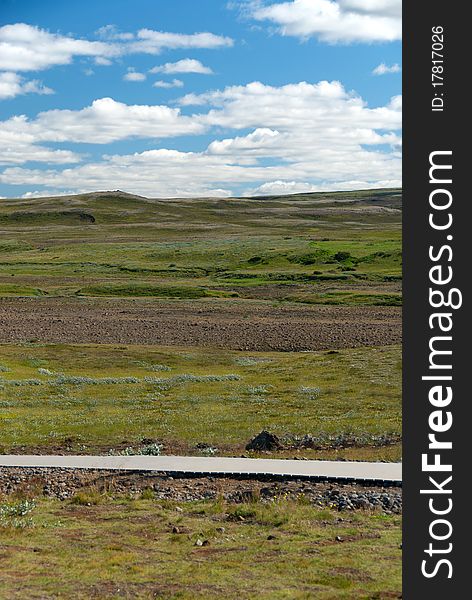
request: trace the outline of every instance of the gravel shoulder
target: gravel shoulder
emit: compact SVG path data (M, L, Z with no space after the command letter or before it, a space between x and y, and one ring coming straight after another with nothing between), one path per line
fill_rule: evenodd
M223 499L229 502L242 503L254 500L262 500L273 501L281 497L295 499L304 498L307 502L316 506L334 508L340 511L365 510L379 510L386 514L396 514L402 511L402 488L397 486L385 487L359 484L339 484L294 480L281 481L273 478L264 477L247 479L227 477L177 477L153 472L149 473L136 472L130 473L103 470L27 468L0 467L0 494L9 495L14 494L52 497L64 500L73 496L83 489L93 489L100 493L138 495L145 490L151 490L156 499L182 502Z

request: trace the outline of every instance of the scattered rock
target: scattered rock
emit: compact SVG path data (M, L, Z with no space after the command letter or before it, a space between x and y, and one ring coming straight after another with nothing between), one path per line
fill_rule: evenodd
M96 470L0 467L0 495L20 494L29 497L44 496L61 500L67 500L82 490L90 488L107 491L114 494L125 494L139 497L144 490L153 489L156 501L164 500L176 503L174 510L180 514L184 512L179 503L190 501L216 500L221 497L230 504L253 502L271 502L282 495L295 499L303 496L303 500L317 507L329 507L340 512L340 518L345 514L357 510L371 510L380 511L384 514L400 514L402 510L402 492L399 486L384 487L377 485L331 483L299 480L273 481L253 479L202 477L195 478L183 477L170 478L164 473L117 473L113 471ZM245 521L243 516L230 515L226 517L231 521ZM181 533L189 533L179 523L178 527ZM175 523L169 523L168 527L170 532Z
M250 441L246 446L246 450L259 451L267 451L278 450L284 448L278 436L274 434L267 431L263 430Z

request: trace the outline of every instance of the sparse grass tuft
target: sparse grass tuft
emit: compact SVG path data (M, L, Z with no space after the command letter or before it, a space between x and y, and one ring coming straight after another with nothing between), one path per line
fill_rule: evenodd
M401 455L400 445L372 443L371 436L388 436L399 441L401 437L401 355L399 347L365 348L328 352L248 354L244 352L194 348L191 354L178 348L92 345L50 345L22 346L0 345L0 353L11 370L0 377L0 401L2 408L2 443L6 453L20 446L45 453L63 444L67 451L81 453L120 452L126 447L139 449L143 439L157 440L164 445L163 453L197 453L196 446L201 442L218 449L221 455L241 455L248 440L265 428L281 437L310 435L317 440L327 440L315 446L338 452L346 445L352 458L398 460ZM167 365L172 371L146 375L144 365ZM336 456L332 454L321 454L314 450L310 457ZM361 441L365 439L365 449L361 451ZM76 440L66 444L60 440Z
M249 503L234 505L221 500L204 502L178 502L178 513L175 501L157 500L152 489L147 489L137 498L115 497L90 491L77 494L71 501L39 500L35 509L35 527L22 529L2 528L1 533L3 550L0 597L10 598L20 593L24 596L82 598L124 596L144 599L149 597L226 599L255 598L312 598L314 593L321 600L346 600L356 598L401 597L401 520L399 516L360 513L340 519L339 513L326 509L320 510L310 504L282 499L267 503L255 498ZM28 569L23 569L25 554L28 560Z

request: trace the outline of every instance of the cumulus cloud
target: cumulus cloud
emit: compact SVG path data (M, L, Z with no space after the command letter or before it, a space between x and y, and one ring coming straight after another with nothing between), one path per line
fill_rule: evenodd
M243 86L232 86L202 94L188 94L180 99L181 106L210 106L210 110L200 116L201 122L214 126L239 129L251 127L266 127L295 134L302 134L306 132L317 139L326 134L335 135L342 131L342 136L348 136L359 143L379 143L379 134L373 134L378 129L399 129L401 125L401 97L396 97L385 107L369 108L360 96L347 92L339 81L322 81L317 83L299 82L278 87L266 85L260 82L253 82Z
M21 198L25 199L46 197L50 197L68 195L72 195L78 192L73 190L51 189L45 189L43 190L37 190L29 191L22 195L21 194Z
M263 5L252 3L251 17L260 21L268 21L274 24L282 35L295 36L301 38L315 37L324 42L333 43L376 42L389 42L401 39L401 0L294 0Z
M102 144L129 138L161 138L200 133L204 130L204 126L195 119L182 115L179 108L162 105L128 105L109 98L103 98L94 101L91 105L80 110L57 109L39 113L36 118L31 120L24 116L14 117L0 123L0 129L13 135L27 135L38 142L80 142Z
M388 105L388 108L395 111L399 113L401 113L402 109L402 97L401 95L397 95L393 97L392 97Z
M19 116L0 123L0 131L10 134L10 144L1 146L0 156L7 146L13 154L16 141L26 140L32 146L44 147L45 142L81 142L104 143L132 137L162 138L187 134L219 135L199 152L182 152L161 147L128 155L105 155L99 159L67 168L24 168L12 166L18 161L19 152L0 176L2 183L29 185L36 189L43 185L49 189L68 189L77 185L77 191L119 188L150 196L165 197L204 195L228 195L248 190L252 193L273 193L269 190L303 191L357 187L380 187L388 182L392 185L400 185L401 174L400 139L401 117L401 97L396 96L383 106L369 107L360 96L346 91L339 81L301 82L278 87L256 82L240 86L233 86L199 95L191 94L182 97L179 104L190 114L183 114L178 107L137 105L127 105L108 98L97 100L90 106L78 111L59 110L40 113L34 120ZM192 105L200 109L191 115Z
M128 72L123 76L124 81L137 82L141 82L145 80L146 80L146 74L140 72L136 72L133 68L128 68Z
M77 190L115 189L116 187L152 197L190 197L200 195L231 195L240 186L246 184L254 191L266 182L282 181L290 184L275 186L279 193L325 189L339 189L340 182L359 181L359 173L363 177L361 187L382 187L382 181L388 180L394 185L400 185L399 161L379 152L360 151L349 163L347 155L340 152L334 164L330 164L329 159L321 163L322 157L318 152L312 160L303 159L297 162L283 163L267 166L254 162L239 161L232 157L162 149L127 155L106 156L100 161L61 170L54 169L42 170L38 169L8 168L0 175L0 181L9 184L26 184L34 186L42 185L57 189L70 188L71 184L77 186ZM349 189L352 185L345 182L344 189ZM268 193L267 185L261 192ZM309 186L299 185L307 181Z
M373 69L372 74L377 75L381 75L394 73L398 73L402 70L401 69L400 65L396 63L390 66L389 66L384 63L382 63Z
M269 147L274 145L279 135L279 132L266 128L259 128L246 136L224 139L220 141L216 140L210 143L207 150L209 154L229 155L242 152L248 155L255 153L260 154L266 153Z
M149 196L162 197L227 196L231 195L231 189L218 185L217 180L229 178L213 177L209 176L208 170L222 165L222 161L218 158L212 159L200 153L186 153L173 150L160 149L123 156L106 156L101 162L82 165L75 168L60 170L49 169L45 171L38 169L7 168L0 176L1 182L18 183L27 179L30 186L46 186L54 189L69 188L72 182L79 191L93 191L103 189L116 189L117 185L122 189Z
M52 94L55 92L52 89L46 86L41 82L37 80L26 81L23 77L16 73L8 72L0 73L0 99L4 99L13 98L19 95L30 93L43 94Z
M313 184L308 182L296 181L282 181L280 180L267 182L255 188L246 189L243 196L256 196L279 195L306 193L312 192L333 191L342 191L372 189L401 187L401 182L398 178L391 180L381 180L374 182L355 180L336 181L334 182Z
M22 23L0 26L0 70L17 71L36 71L45 69L58 65L70 64L74 56L108 57L117 56L120 52L118 47L112 44L73 38L51 33L43 29Z
M126 41L133 40L135 36L130 32L120 32L117 27L113 24L108 24L97 29L95 33L102 39L106 40L121 41Z
M0 71L37 71L71 63L75 57L91 57L97 65L110 65L114 57L137 53L158 54L164 50L202 48L213 49L233 46L233 39L208 32L188 34L166 32L142 29L135 33L120 33L112 26L106 26L98 30L99 40L80 39L55 33L24 23L16 23L0 27Z
M21 164L32 161L60 164L74 163L80 161L80 156L70 150L52 149L46 147L38 143L38 138L33 133L23 130L24 117L13 117L12 119L3 122L0 128L0 164L6 165L11 164Z
M339 5L345 10L347 11L351 10L360 13L401 18L402 14L402 4L401 0L337 0Z
M150 73L162 73L167 74L188 73L211 74L214 72L210 68L202 64L199 60L187 58L173 63L168 62L163 65L157 66L149 70Z
M360 144L390 143L391 135L381 130L395 130L401 128L401 96L394 96L386 106L369 108L361 97L346 91L339 81L322 81L317 83L302 82L278 87L255 82L242 86L233 86L198 95L190 94L183 96L178 103L184 107L207 105L209 110L187 115L183 115L180 108L163 105L128 105L110 98L97 99L89 106L79 110L56 109L39 113L34 120L23 116L14 117L0 123L2 130L14 133L32 135L37 142L80 142L101 144L133 137L154 138L173 137L186 134L202 134L214 128L233 130L255 128L255 132L246 139L236 138L232 141L224 140L212 146L212 152L229 144L235 149L243 143L254 148L272 142L272 138L279 136L281 146L285 145L287 135L304 135L315 136L309 147L318 140L339 137Z
M317 186L308 182L296 181L289 181L277 180L264 183L258 187L246 190L244 194L246 196L285 195L283 194L304 193L318 191Z
M184 85L183 81L175 78L171 81L158 80L153 83L153 87L160 88L168 89L173 88L180 88L184 86Z
M203 32L191 34L173 33L158 31L147 29L140 29L134 39L128 46L129 52L138 52L152 54L158 54L164 49L189 49L193 48L200 49L213 49L232 46L234 42L231 38L214 34L209 32Z
M112 60L105 57L100 56L96 56L94 59L94 63L97 65L102 66L108 66L112 64Z

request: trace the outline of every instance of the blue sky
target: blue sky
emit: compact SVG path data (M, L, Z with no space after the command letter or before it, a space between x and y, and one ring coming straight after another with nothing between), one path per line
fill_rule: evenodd
M0 196L13 197L119 188L148 196L237 195L400 185L401 76L400 3L396 0L292 0L285 2L224 2L217 0L133 0L65 2L58 0L2 0L0 13Z

